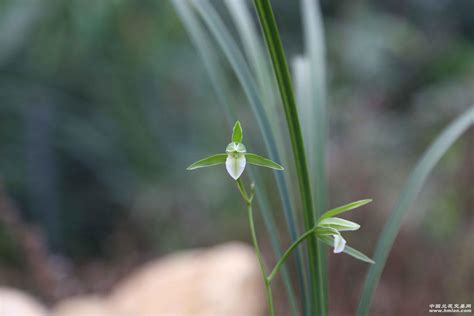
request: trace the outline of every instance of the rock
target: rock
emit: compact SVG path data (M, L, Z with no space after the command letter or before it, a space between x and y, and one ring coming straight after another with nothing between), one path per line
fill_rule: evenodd
M232 316L259 316L264 314L265 309L264 290L257 260L252 248L242 243L230 243L203 250L192 250L170 255L164 258L151 262L134 273L116 287L108 300L111 315L119 316L142 315L171 316L219 316L223 315Z
M110 316L112 315L107 305L107 301L103 298L98 296L83 296L77 297L69 298L63 301L56 305L52 312L52 316Z
M0 287L0 316L47 316L48 312L44 306L28 294L16 289L8 288L4 287Z
M67 299L56 306L52 311L53 316L191 316L259 316L264 314L265 309L264 290L257 260L252 248L242 243L229 243L208 249L194 250L179 252L151 262L134 272L117 286L108 297L86 296Z

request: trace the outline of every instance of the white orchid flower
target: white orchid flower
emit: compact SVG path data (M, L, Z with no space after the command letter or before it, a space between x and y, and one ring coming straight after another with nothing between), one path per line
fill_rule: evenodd
M240 122L238 120L233 127L232 141L226 148L225 154L217 154L200 160L190 165L186 170L191 170L223 164L225 163L226 169L229 175L235 180L239 179L245 169L247 163L277 170L283 170L284 168L280 165L268 159L252 153L247 153L245 145L242 143L243 133Z
M374 261L359 251L348 246L346 241L341 234L342 231L354 231L359 229L360 225L354 222L340 218L334 216L357 208L371 202L371 199L365 199L346 204L330 210L321 215L317 224L314 230L317 237L320 240L333 248L333 253L341 253L343 252L362 261L370 263L374 263Z
M344 231L353 231L359 229L360 225L354 222L339 218L335 217L330 217L328 218L324 218L319 221L318 227L327 229L325 235L331 235L334 239L334 253L339 253L343 252L346 245L346 241L339 232Z

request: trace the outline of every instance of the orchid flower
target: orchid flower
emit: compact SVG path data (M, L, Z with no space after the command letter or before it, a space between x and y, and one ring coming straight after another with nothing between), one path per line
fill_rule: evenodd
M237 120L233 128L232 138L232 142L228 144L224 154L216 154L200 160L190 165L186 170L192 170L205 167L220 165L225 163L226 169L229 175L235 180L239 179L245 169L247 163L277 170L283 170L284 168L271 160L255 154L247 153L245 145L242 143L243 133L241 125Z
M341 232L348 231L354 231L359 229L360 225L351 221L337 217L335 215L355 209L371 202L371 199L363 199L365 200L356 201L330 210L321 215L315 228L315 232L318 239L332 247L334 253L341 253L343 252L365 262L374 263L374 261L359 251L348 246L346 239L342 236Z
M322 228L326 228L328 232L326 235L331 235L334 240L334 253L339 253L343 252L346 245L346 240L342 236L340 232L343 231L353 231L359 229L360 225L354 222L339 218L335 217L329 217L331 218L326 218L319 221L318 227Z

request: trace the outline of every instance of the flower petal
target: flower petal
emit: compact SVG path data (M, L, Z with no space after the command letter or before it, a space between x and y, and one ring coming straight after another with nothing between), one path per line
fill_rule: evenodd
M339 234L335 234L333 235L334 239L334 253L339 253L343 252L346 244L346 240Z
M226 167L227 171L232 178L236 180L240 177L244 170L246 165L246 159L244 154L240 154L236 155L229 154L226 160Z
M321 215L320 219L328 218L349 211L362 206L371 202L372 202L372 199L363 199L365 200L361 200L350 203L330 210Z
M360 225L354 222L340 218L335 217L331 217L329 218L325 218L319 221L318 225L321 226L328 226L333 228L339 231L352 231L360 229Z

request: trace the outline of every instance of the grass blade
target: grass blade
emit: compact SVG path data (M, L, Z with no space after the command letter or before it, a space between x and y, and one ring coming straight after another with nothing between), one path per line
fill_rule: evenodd
M303 139L308 142L311 138L312 128L311 120L312 120L310 99L309 96L311 91L308 60L304 57L297 57L293 59L292 66L295 89L296 96L299 107L299 112L301 120ZM310 296L310 291L308 288L307 282L304 283L304 291L302 291L303 309L303 314L309 316L313 314L313 303ZM299 268L307 275L309 268L308 264ZM307 155L310 155L309 151Z
M229 102L229 86L220 66L217 63L218 57L217 57L210 40L204 31L196 16L189 6L188 1L176 0L171 0L177 14L186 29L193 44L197 49L198 54L203 62L204 67L208 74L213 89L220 104L222 104L226 112L227 117L235 117L231 107L227 106ZM231 125L234 121L232 119Z
M237 28L246 55L252 70L254 70L262 97L264 106L269 110L267 114L271 115L275 111L270 111L275 108L275 91L274 82L272 79L269 66L265 56L261 41L259 39L258 34L252 20L249 9L245 0L224 0L233 21Z
M325 49L321 14L316 0L302 0L301 10L303 21L306 63L309 68L309 72L308 76L310 88L307 97L309 100L303 103L310 107L307 111L311 119L302 128L308 130L309 137L305 141L308 151L308 160L310 164L310 171L315 175L314 180L314 196L316 216L320 216L326 209L327 192L325 168L325 163L327 135L326 93L325 72Z
M277 97L276 94L276 83L272 75L270 66L266 57L263 44L260 38L259 34L254 26L251 12L246 0L225 0L224 2L227 6L239 34L245 54L256 77L261 97L266 114L271 122L276 122L280 121L279 114L276 108ZM309 294L307 279L307 265L304 264L304 245L295 249L294 256L296 267L296 277L300 293ZM285 147L281 141L277 143L277 148L282 160L280 161L284 165L289 165L290 163L286 154ZM281 139L284 132L280 124L271 124L273 134L276 135L276 139ZM286 206L285 215L288 220L292 213L295 217L294 204L290 199L290 204ZM296 229L289 227L290 239L293 243L299 237ZM308 295L301 295L301 305L305 307L311 302ZM289 170L282 175L287 183L292 183L291 175ZM285 193L290 197L294 196L291 187L287 187L288 191ZM293 218L289 221L295 221Z
M311 99L311 85L310 66L309 59L304 56L297 56L292 61L292 68L295 92L299 108L298 109L301 121L303 136L305 143L310 143L307 145L314 145L312 139L315 133L314 129L313 110ZM314 155L314 146L312 146L312 150L309 149L310 146L307 146L307 153L309 158Z
M371 266L368 272L357 311L357 316L368 315L369 310L373 295L380 278L389 253L400 228L402 220L404 215L412 205L430 173L437 163L453 144L468 128L474 124L474 105L443 130L443 131L427 150L417 164L406 183L384 227L377 244L374 256L375 264Z
M301 12L303 23L305 50L305 54L309 63L310 90L308 103L311 107L309 124L302 126L309 131L305 134L311 135L305 140L308 151L309 170L313 176L312 181L315 218L319 217L327 208L327 192L326 159L327 127L326 92L325 57L325 48L322 18L317 0L302 0L301 7ZM322 274L322 281L325 294L328 290L326 251L320 250L320 259Z
M299 184L299 188L304 215L305 228L309 230L315 225L315 219L313 207L312 195L305 149L292 85L284 51L282 45L271 4L269 0L254 0L256 9L266 42L269 53L272 60L273 66L284 108L290 135ZM317 314L322 316L327 314L327 302L326 291L324 285L324 278L321 261L321 252L315 237L308 239L308 251L310 270L311 273L312 297L316 304L316 308Z

